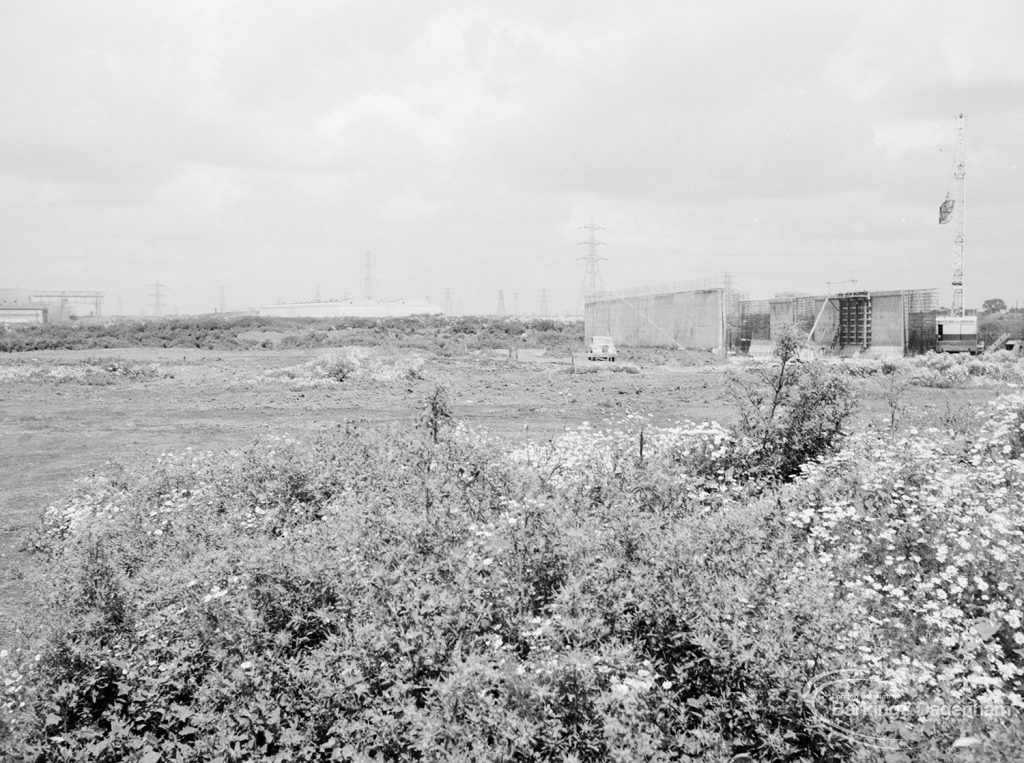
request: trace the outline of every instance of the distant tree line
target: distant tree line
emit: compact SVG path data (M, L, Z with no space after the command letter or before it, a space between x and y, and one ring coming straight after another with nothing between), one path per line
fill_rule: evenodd
M101 323L85 322L0 327L0 352L72 349L108 349L134 347L193 348L213 350L295 348L358 345L385 345L408 346L447 354L475 349L504 348L515 344L554 348L579 344L583 338L583 322L544 318L523 318L420 316L381 318L340 317L332 318L287 318L251 315L227 317L215 316L182 318L117 319Z

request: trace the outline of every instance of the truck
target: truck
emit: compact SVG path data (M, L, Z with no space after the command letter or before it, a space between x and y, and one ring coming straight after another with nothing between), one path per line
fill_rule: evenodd
M611 337L605 336L593 336L588 347L587 356L588 360L605 360L615 362L616 349Z
M941 315L936 317L936 348L937 352L952 353L968 352L973 355L984 351L984 343L979 343L978 337L977 316L963 316Z

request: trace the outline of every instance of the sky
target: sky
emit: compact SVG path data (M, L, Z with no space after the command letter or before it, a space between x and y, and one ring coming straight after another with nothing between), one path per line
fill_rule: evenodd
M567 312L580 310L590 225L597 225L600 287L610 291L731 276L733 287L758 299L785 293L937 287L941 304L949 305L954 225L937 225L939 205L951 188L956 115L966 114L966 305L994 298L1024 305L1024 8L1020 2L757 0L501 0L174 0L0 0L0 288L103 290L106 314L152 314L157 286L164 315L240 310L277 302L366 296L368 251L373 298L447 301L460 313L495 313L500 291L508 313Z

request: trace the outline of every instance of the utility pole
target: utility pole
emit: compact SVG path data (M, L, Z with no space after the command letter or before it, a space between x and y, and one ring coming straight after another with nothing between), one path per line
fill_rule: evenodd
M453 312L453 308L452 293L451 288L446 288L444 292L444 307L443 305L444 314L450 316Z
M159 317L162 313L161 301L163 296L163 289L158 277L154 284L149 285L155 290L152 295L153 299L153 313L154 317Z
M540 296L540 317L547 317L549 312L548 301L548 289L542 289Z
M588 240L578 243L588 248L586 256L579 258L585 262L585 271L583 288L584 300L593 300L599 292L598 285L601 281L597 262L607 259L596 255L596 248L606 242L596 241L596 231L604 229L592 222L578 229L589 231Z
M370 251L364 253L364 299L370 302L373 298L374 288L374 275L375 255Z
M504 317L506 314L505 302L504 295L504 291L499 290L498 295L498 303L497 312L498 316Z

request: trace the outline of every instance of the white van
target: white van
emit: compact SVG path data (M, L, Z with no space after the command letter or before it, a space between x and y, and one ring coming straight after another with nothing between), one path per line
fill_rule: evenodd
M616 350L612 338L605 336L592 336L587 356L589 360L602 360L615 361Z

